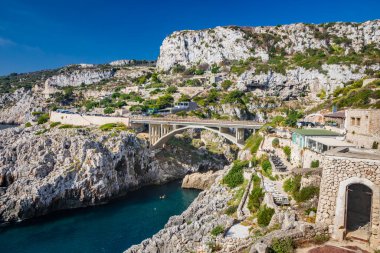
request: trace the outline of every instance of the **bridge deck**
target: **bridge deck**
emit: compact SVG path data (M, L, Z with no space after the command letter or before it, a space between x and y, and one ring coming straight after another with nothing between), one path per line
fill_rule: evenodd
M176 119L162 118L144 117L139 118L130 118L130 123L149 124L156 124L179 125L196 125L212 127L225 127L238 128L253 129L257 129L261 128L264 124L253 121L238 121L216 120L212 120L190 119Z

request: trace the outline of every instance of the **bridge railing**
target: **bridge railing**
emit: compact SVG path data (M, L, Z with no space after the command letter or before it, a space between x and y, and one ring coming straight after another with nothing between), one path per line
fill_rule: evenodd
M166 118L146 117L130 117L131 122L136 121L156 122L170 122L177 123L175 122L188 123L207 123L228 124L232 124L251 125L263 125L263 123L255 121L250 121L244 120L246 121L236 120L206 120L195 118Z

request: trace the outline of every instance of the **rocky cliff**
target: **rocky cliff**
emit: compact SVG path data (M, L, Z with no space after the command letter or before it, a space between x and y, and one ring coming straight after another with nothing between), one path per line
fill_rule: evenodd
M350 81L361 78L380 69L380 20L375 20L362 23L329 23L317 25L301 23L297 24L261 27L239 27L233 26L195 31L183 31L175 32L164 40L160 50L160 54L157 64L158 69L166 71L182 66L188 68L218 65L221 72L230 72L226 78L237 82L236 88L245 91L254 91L260 95L273 96L279 96L283 99L295 99L310 93L317 93L323 90L330 92Z
M29 121L34 118L32 114L33 111L41 111L46 108L46 104L40 93L34 92L25 88L21 88L12 93L0 94L0 123L21 124Z
M13 128L0 131L0 223L18 221L46 214L56 210L89 206L106 202L111 199L125 194L129 191L148 184L161 183L182 177L188 173L196 171L200 168L205 168L211 164L215 167L218 163L216 159L209 160L205 158L196 162L177 156L173 158L166 156L167 160L162 160L147 149L145 141L136 138L135 134L123 132L104 133L97 129L73 128L74 129L44 128L36 126L27 128ZM177 162L172 164L173 159Z
M238 27L234 26L226 27L217 27L213 29L208 29L196 31L181 31L175 32L165 39L160 49L160 55L157 63L157 67L163 70L167 70L178 64L186 66L191 66L200 62L209 64L222 62L228 60L243 60L252 57L259 57L264 61L268 60L274 47L283 51L287 54L293 54L297 52L303 52L309 49L315 49L328 48L331 42L341 45L346 52L350 50L358 52L367 45L371 44L380 45L380 20L375 20L362 23L344 23L340 22L317 25L300 23L288 25L252 27Z

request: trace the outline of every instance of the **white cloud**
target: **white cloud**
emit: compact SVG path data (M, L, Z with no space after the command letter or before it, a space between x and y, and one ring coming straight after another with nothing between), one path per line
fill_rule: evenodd
M15 45L16 43L11 40L4 38L0 37L0 46L6 46Z

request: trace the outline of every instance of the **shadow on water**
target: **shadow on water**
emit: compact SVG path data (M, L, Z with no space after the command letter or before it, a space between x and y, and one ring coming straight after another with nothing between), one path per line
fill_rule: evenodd
M24 253L35 252L41 253L82 252L121 252L158 232L165 224L170 216L177 215L184 211L200 192L196 190L182 189L179 180L164 185L156 186L148 186L136 191L129 193L126 197L120 198L105 205L80 209L59 212L49 215L26 221L22 223L0 228L0 252ZM167 196L163 200L159 197L163 195Z

